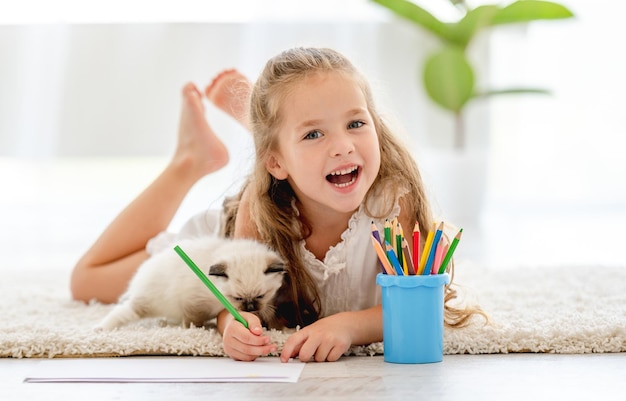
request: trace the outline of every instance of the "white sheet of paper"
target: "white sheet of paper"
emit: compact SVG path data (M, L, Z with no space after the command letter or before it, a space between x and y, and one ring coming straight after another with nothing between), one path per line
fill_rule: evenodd
M297 382L305 364L297 360L291 360L287 363L281 363L277 357L260 358L253 362L243 362L224 357L118 357L114 358L89 358L41 360L24 380L29 383L78 382L119 383L142 382L254 382Z

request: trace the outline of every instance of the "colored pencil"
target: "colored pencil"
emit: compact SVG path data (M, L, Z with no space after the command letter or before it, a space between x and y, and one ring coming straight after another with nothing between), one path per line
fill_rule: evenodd
M413 242L413 263L415 272L417 273L419 269L419 263L420 233L419 224L416 220L413 231L413 238L412 236Z
M410 261L410 256L408 257L408 259L406 255L411 255L409 249L404 247L404 244L406 241L403 236L402 240L403 246L402 244L403 253L402 266L404 274L405 275L409 275L409 266L408 261Z
M385 273L390 275L394 275L396 274L388 259L388 258L379 241L378 242L374 236L372 236L372 244L377 254L380 263Z
M424 247L422 251L422 253L419 265L419 270L417 274L423 274L425 269L426 261L429 254L430 250L434 237L434 233L436 228L436 224L434 222L433 224L433 230L428 232L428 233Z
M441 237L443 231L443 227L444 223L441 222L438 227L436 231L431 245L431 249L429 251L428 258L426 262L426 266L424 268L423 274L430 274L433 264L435 256L437 246Z
M384 241L391 243L391 226L389 221L387 220L385 220L384 227L383 232L384 230ZM381 242L381 244L384 244L384 242Z
M404 260L406 267L406 274L409 275L415 275L416 273L413 262L412 263L412 258L409 256L410 257L405 257ZM405 254L410 256L410 252L408 242L404 236L403 239L403 249Z
M385 244L386 248L386 253L389 260L391 264L396 271L397 275L402 276L404 275L403 270L401 266L393 248L390 244L391 243L386 242Z
M396 254L400 264L403 268L404 275L408 275L408 272L406 268L405 257L402 247L402 241L403 235L402 228L399 222L396 222L396 231L395 235L396 245Z
M431 269L431 273L429 274L438 274L438 270L448 246L446 238L442 235L436 250L433 264Z
M383 243L381 241L380 232L378 229L378 228L374 222L372 220L371 227L372 234L379 243Z
M407 242L405 237L404 232L402 225L398 221L398 228L400 235L400 241L399 246L402 251L402 259L401 261L403 269L405 275L409 275L409 263L411 260L411 256L410 249Z
M248 323L232 304L228 300L201 270L197 266L183 250L177 245L173 248L176 252L191 269L209 289L226 309L232 314L235 319L248 328Z
M381 242L380 233L375 223L372 220L371 227L372 237L380 244ZM385 266L384 266L382 261L378 260L381 268L382 273L386 273L386 271Z
M448 250L440 267L439 266L438 274L442 274L446 271L447 265L448 265L457 246L460 240L462 235L463 229L461 228L460 230L454 238Z

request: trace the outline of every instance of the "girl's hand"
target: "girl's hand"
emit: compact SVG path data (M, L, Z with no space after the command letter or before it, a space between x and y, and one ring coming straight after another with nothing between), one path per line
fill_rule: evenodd
M352 345L352 334L353 328L351 327L350 320L337 314L321 319L314 323L296 332L287 339L280 356L281 362L287 362L290 358L298 356L301 361L308 362L312 359L317 362L329 361L330 362L338 360Z
M260 356L264 356L277 351L277 346L271 343L270 337L264 336L260 320L256 315L246 312L240 312L248 323L249 329L247 329L227 312L220 317L224 319L223 342L223 348L227 355L236 360L247 361L253 361Z

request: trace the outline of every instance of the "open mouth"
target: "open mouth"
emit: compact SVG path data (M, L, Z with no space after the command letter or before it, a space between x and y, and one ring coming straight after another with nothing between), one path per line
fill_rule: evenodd
M359 171L359 166L354 166L352 167L332 172L326 176L326 180L337 187L341 188L346 187L354 183L358 177Z

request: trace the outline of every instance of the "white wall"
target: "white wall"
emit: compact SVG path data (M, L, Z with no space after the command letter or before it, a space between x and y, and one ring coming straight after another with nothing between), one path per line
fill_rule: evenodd
M626 160L624 153L626 142L626 126L624 122L624 96L626 92L626 58L622 50L626 29L623 19L626 11L626 4L605 0L597 1L569 0L577 18L561 23L538 23L530 25L525 36L504 29L493 40L494 65L492 78L496 83L527 82L552 90L552 96L528 96L492 101L492 142L497 152L492 156L497 169L493 171L494 195L501 200L549 203L554 208L582 205L597 209L622 208L626 205Z
M421 47L417 32L405 24L347 22L277 23L133 24L41 25L0 26L0 156L96 156L167 155L173 148L179 107L179 89L189 80L203 87L222 68L236 67L254 79L267 59L285 48L301 45L329 46L342 51L364 70L384 96L391 94L387 107L402 115L416 139L425 134L428 122L425 100L417 88L417 60L429 45Z

